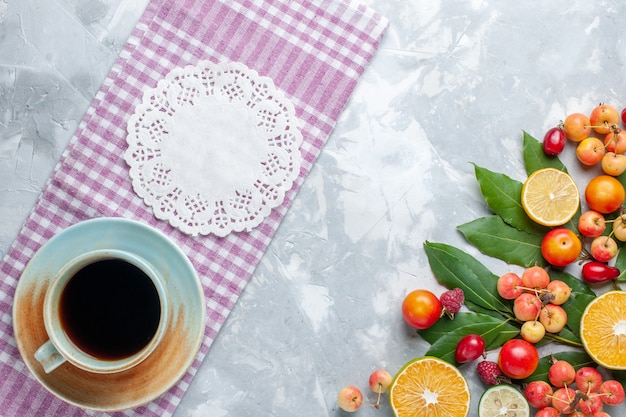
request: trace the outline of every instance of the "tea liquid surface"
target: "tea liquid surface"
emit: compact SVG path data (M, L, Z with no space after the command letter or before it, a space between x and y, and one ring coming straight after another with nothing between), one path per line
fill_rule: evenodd
M123 260L112 259L98 261L86 266L77 272L66 285L61 298L60 307L61 321L66 333L75 345L85 352L99 359L108 360L117 360L133 355L149 343L154 335L159 324L161 310L159 296L151 279L139 268Z

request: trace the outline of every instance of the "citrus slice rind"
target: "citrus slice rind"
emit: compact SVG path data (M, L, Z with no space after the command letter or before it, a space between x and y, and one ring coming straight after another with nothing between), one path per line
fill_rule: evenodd
M581 339L584 349L595 362L605 368L615 370L626 370L626 292L620 291L609 291L593 299L586 307L581 317L580 331Z
M467 381L457 368L444 360L434 357L426 356L411 360L404 365L396 375L389 389L389 402L395 417L465 417L469 414L470 402L470 391Z
M532 220L541 225L550 227L563 225L573 218L579 209L580 203L580 196L578 188L572 177L567 173L554 168L543 168L532 173L523 184L521 196L521 203L525 212Z
M510 385L500 384L488 388L481 396L478 407L478 417L497 417L513 415L517 417L530 417L530 407L528 402L520 391Z

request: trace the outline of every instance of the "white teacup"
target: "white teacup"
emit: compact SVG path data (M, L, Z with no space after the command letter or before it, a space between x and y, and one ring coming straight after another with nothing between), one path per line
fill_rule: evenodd
M49 338L35 353L35 357L48 374L66 361L81 369L96 373L112 373L124 371L138 364L150 355L161 341L166 331L169 313L168 296L163 277L145 260L131 253L119 250L94 250L77 257L68 262L53 279L45 294L43 319Z

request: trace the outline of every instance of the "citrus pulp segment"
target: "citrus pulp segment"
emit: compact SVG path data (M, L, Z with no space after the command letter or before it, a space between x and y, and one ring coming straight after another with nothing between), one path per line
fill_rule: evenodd
M509 385L496 385L487 389L481 396L478 407L478 417L504 417L508 416L523 417L530 417L530 406L522 393L515 388Z
M470 391L466 380L457 368L447 362L435 357L420 357L412 360L405 364L395 377L389 390L389 399L390 405L396 417L466 417L469 411L470 403Z
M565 224L575 215L579 208L580 202L580 197L578 187L570 175L565 172L552 168L543 168L532 173L523 184L521 196L521 203L524 210L529 217L534 221L545 226L559 226Z
M593 360L600 365L608 369L621 370L626 370L626 292L620 291L610 291L598 296L588 304L583 313L580 326L581 338L584 348Z

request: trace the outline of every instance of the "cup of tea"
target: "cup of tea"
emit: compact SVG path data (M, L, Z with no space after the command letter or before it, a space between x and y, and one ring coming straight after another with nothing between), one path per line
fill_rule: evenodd
M35 352L35 357L48 374L66 361L83 370L96 373L112 373L124 371L138 364L150 355L161 341L166 331L169 316L167 287L163 277L145 260L129 252L118 250L94 250L81 255L68 262L52 280L45 295L43 318L49 339Z

